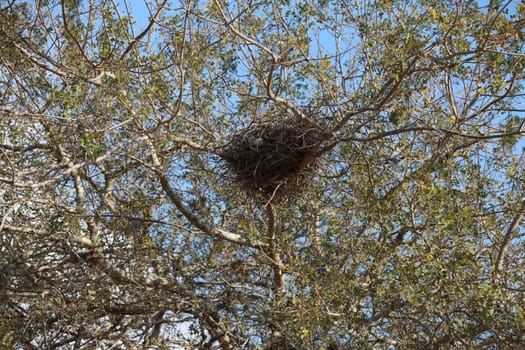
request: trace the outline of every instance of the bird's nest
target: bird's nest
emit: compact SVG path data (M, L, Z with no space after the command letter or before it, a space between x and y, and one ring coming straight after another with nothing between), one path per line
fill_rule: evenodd
M225 146L220 155L228 163L228 168L235 178L248 193L260 195L267 199L272 199L302 192L311 182L316 169L319 165L317 151L321 142L322 134L317 126L301 118L289 116L271 115L262 118L232 137L231 141Z

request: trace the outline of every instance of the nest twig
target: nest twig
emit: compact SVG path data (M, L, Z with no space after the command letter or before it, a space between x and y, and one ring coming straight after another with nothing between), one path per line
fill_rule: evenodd
M234 135L232 139L220 154L223 159L227 161L229 168L247 192L261 194L268 199L303 191L311 181L317 164L316 150L320 147L321 133L318 127L299 118L274 116L273 118L267 117L254 123L238 134Z

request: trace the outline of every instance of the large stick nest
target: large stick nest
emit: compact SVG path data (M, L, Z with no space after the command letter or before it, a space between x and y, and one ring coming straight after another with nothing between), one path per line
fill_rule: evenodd
M316 155L321 139L321 132L318 127L300 118L295 117L283 117L279 115L274 115L255 122L239 133L234 135L221 154L222 158L227 161L230 170L246 191L251 194L261 194L266 198L270 199L303 191L311 183L315 170L319 163Z

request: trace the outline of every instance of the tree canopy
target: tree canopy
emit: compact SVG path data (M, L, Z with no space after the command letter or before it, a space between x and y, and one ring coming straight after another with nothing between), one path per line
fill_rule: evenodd
M347 0L263 0L255 1L193 0L117 1L97 0L0 1L0 347L11 349L424 349L519 349L525 344L525 95L524 82L525 4L521 1ZM300 171L308 171L308 178L276 196L247 189L232 166L232 149L255 150L255 155L285 154L285 148L268 147L270 141L297 142L302 134L289 131L293 125L308 125L316 134L284 181L290 184ZM269 172L269 162L248 165L258 179ZM270 122L287 131L278 133L258 128Z

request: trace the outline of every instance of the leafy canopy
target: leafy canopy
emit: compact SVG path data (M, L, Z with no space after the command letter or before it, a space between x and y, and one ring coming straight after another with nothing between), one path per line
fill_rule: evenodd
M422 349L519 348L524 342L525 238L524 67L525 6L523 1L277 1L89 1L73 0L23 1L2 0L0 10L0 347L23 349L179 349ZM298 118L321 130L315 156L320 165L311 184L297 195L278 200L246 194L220 156L223 149L263 117L284 118Z

